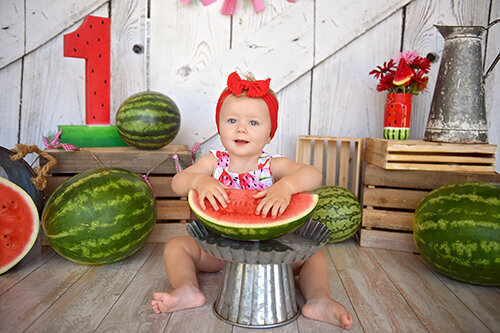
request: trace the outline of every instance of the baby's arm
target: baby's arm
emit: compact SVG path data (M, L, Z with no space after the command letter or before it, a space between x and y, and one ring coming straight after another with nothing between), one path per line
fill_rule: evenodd
M171 186L174 191L181 196L186 196L191 188L198 192L200 206L204 209L206 208L204 200L206 197L215 210L219 210L218 201L223 207L227 207L229 199L224 186L216 179L212 177L212 175L216 162L215 157L210 153L200 158L196 163L180 172L174 176Z
M256 198L262 198L256 210L256 214L266 216L269 212L273 218L283 213L290 202L291 194L313 190L320 186L322 176L319 170L313 166L296 162L284 157L280 157L271 159L271 168L274 176L278 181L271 186L255 195Z

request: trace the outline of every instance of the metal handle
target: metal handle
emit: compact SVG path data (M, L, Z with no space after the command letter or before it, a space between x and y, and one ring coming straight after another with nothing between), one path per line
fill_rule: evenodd
M500 61L500 53L498 53L495 59L486 72L484 76L484 80L486 80L486 79L494 68L495 68L496 64ZM494 25L500 22L500 19L496 19L488 25L485 29L487 30L493 26Z

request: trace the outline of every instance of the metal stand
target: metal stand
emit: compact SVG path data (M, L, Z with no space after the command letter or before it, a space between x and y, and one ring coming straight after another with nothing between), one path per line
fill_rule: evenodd
M193 221L188 227L188 231L202 249L212 255L226 261L216 302L214 304L214 311L217 317L230 324L249 328L267 328L280 326L295 320L299 313L295 293L295 288L292 268L292 263L304 260L315 254L330 239L331 231L324 225L315 221L310 221L293 233L273 240L263 241L241 241L229 239L208 230L198 221Z

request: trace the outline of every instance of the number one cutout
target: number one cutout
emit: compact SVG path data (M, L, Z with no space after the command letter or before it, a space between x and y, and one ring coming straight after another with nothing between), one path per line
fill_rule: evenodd
M91 16L86 16L80 27L72 33L64 35L64 56L68 57L85 58L86 76L85 100L86 118L85 116L86 125L110 125L110 18Z

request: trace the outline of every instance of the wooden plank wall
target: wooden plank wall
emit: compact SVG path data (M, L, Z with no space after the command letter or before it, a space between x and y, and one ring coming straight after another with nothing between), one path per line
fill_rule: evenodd
M213 119L214 107L227 75L231 70L253 71L259 79L270 75L280 103L279 131L267 150L294 158L296 137L305 134L327 136L360 137L381 137L385 94L376 92L376 80L367 75L369 71L395 55L400 50L417 50L422 54L434 53L438 56L432 67L429 91L413 98L411 139L422 139L424 132L444 41L433 25L484 25L500 17L500 5L498 0L412 0L398 1L304 0L293 3L285 0L267 1L265 10L256 15L250 1L239 1L234 15L230 17L220 14L221 0L204 8L198 0L187 5L175 0L138 0L132 1L104 0L55 2L46 0L8 0L0 2L0 89L0 145L11 148L18 142L42 146L41 136L56 132L58 124L84 124L84 60L62 57L63 34L74 31L87 14L112 17L112 37L111 120L122 101L132 93L149 89L164 92L176 101L182 113L182 129L174 143L190 145L197 141L203 142L202 150L220 147ZM497 69L486 79L486 99L491 143L500 145L500 95L493 90L500 84L500 74ZM500 24L496 24L484 37L486 67L490 65L500 49Z

